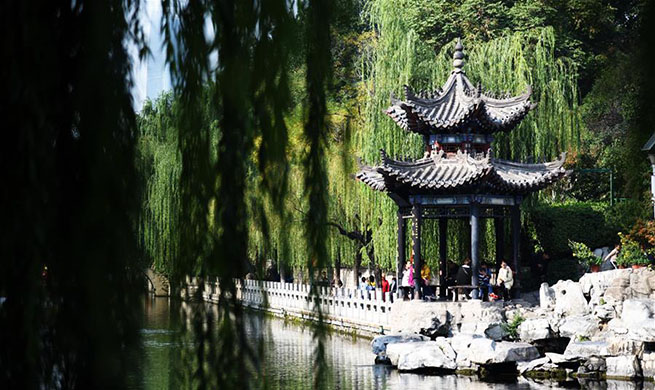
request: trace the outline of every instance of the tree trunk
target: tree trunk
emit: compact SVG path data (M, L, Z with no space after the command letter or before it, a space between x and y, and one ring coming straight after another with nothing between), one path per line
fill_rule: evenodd
M360 281L358 276L361 265L362 259L361 251L361 247L358 245L356 252L355 261L353 267L353 279L355 283L354 286L355 290L358 286Z

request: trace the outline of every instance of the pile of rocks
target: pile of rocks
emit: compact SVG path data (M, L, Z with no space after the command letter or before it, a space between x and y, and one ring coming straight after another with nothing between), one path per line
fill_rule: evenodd
M541 286L539 306L520 301L511 303L470 301L466 302L395 302L392 311L392 333L378 337L372 341L376 362L390 364L402 371L422 370L469 373L498 370L513 371L526 376L551 377L576 376L580 378L612 378L619 379L646 378L655 379L655 271L643 268L615 270L583 275L579 282L561 281L551 287L545 283Z

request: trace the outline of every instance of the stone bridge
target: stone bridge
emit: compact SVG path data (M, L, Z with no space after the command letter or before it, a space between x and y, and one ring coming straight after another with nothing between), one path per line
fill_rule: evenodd
M147 268L144 273L146 277L148 291L152 293L156 296L170 296L170 285L168 280L166 276L153 270L151 268Z

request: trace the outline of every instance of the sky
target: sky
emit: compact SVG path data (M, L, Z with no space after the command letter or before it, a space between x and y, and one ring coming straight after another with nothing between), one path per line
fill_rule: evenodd
M139 60L136 46L132 45L128 49L132 58L132 72L134 80L134 85L132 89L133 103L135 111L139 112L143 106L144 102L148 99L154 100L164 91L171 90L171 82L169 70L165 63L165 51L162 44L163 42L160 28L162 12L160 0L146 0L146 4L140 17L146 39L151 52L149 56L142 61Z

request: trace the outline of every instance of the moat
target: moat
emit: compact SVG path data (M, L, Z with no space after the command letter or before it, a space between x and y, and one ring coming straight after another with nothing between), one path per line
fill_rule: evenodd
M452 375L442 376L399 372L383 365L375 365L369 339L334 333L327 340L327 356L330 373L330 389L387 389L391 390L432 389L523 389L563 388L614 389L655 389L655 384L651 382L626 382L622 381L584 382L571 381L564 383L541 381L510 377L483 379L475 377ZM263 341L264 358L262 367L270 389L311 389L311 380L307 380L313 366L313 343L311 329L297 323L250 312L248 332L254 343L260 336ZM143 338L145 355L144 374L144 389L167 389L174 373L170 362L170 352L179 346L172 328L172 315L168 299L147 297L145 302Z

